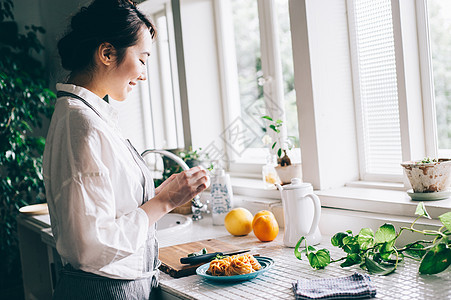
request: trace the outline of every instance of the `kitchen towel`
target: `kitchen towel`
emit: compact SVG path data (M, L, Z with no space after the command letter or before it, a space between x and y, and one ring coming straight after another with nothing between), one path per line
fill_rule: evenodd
M373 298L376 294L376 290L372 284L369 276L355 273L353 275L345 277L314 279L315 280L300 279L293 283L293 289L296 300L303 299L358 299Z

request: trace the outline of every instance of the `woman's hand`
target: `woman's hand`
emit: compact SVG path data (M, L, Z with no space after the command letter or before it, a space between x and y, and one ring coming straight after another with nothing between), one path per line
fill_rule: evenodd
M173 174L161 184L155 189L155 196L159 194L162 189L175 178L177 174Z
M210 180L206 170L201 167L195 167L177 174L172 175L169 179L164 182L158 192L158 196L163 198L174 208L181 205L194 198L198 194L204 190L209 186Z
M173 175L160 185L156 190L156 196L145 203L141 207L146 213L149 219L149 227L153 224L165 214L175 208L189 201L209 186L210 180L206 170L201 167L196 167Z

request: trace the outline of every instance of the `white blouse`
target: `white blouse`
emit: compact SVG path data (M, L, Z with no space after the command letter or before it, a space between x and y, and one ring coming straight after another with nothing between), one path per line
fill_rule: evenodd
M107 277L121 279L135 279L148 277L149 273L144 272L143 264L148 233L152 234L146 213L139 207L143 202L143 175L126 145L117 125L117 111L98 96L84 88L69 84L57 84L57 90L73 93L83 98L100 113L102 119L90 108L80 100L68 97L58 98L47 136L43 160L43 168L47 199L50 213L52 230L56 244L56 248L62 259L64 265L69 263L77 269Z

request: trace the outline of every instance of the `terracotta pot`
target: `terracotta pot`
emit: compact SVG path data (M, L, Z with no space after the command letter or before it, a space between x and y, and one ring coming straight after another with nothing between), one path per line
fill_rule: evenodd
M282 184L290 184L292 178L298 178L302 180L302 165L301 163L297 163L287 166L283 166L283 167L279 165L275 167L277 173L279 177L282 182Z
M425 193L445 191L448 189L451 183L451 159L438 159L438 162L426 163L421 163L421 161L409 161L401 164L408 178L414 192L417 193Z

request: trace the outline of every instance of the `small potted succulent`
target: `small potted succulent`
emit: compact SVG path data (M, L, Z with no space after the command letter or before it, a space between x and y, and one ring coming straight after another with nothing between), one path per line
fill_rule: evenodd
M269 116L263 116L262 118L270 122L269 123L268 127L276 133L276 139L274 142L267 134L263 139L267 144L271 145L271 151L275 151L277 158L277 165L275 168L278 175L283 185L284 184L290 184L292 178L297 178L302 179L302 167L301 163L292 163L287 153L287 152L293 148L293 143L290 138L283 138L281 132L281 128L283 125L283 120L274 120Z
M435 159L437 158L424 158L423 160L403 162L401 165L404 169L404 171L408 178L414 193L418 194L423 193L423 194L430 193L447 192L451 183L451 159L443 158Z

